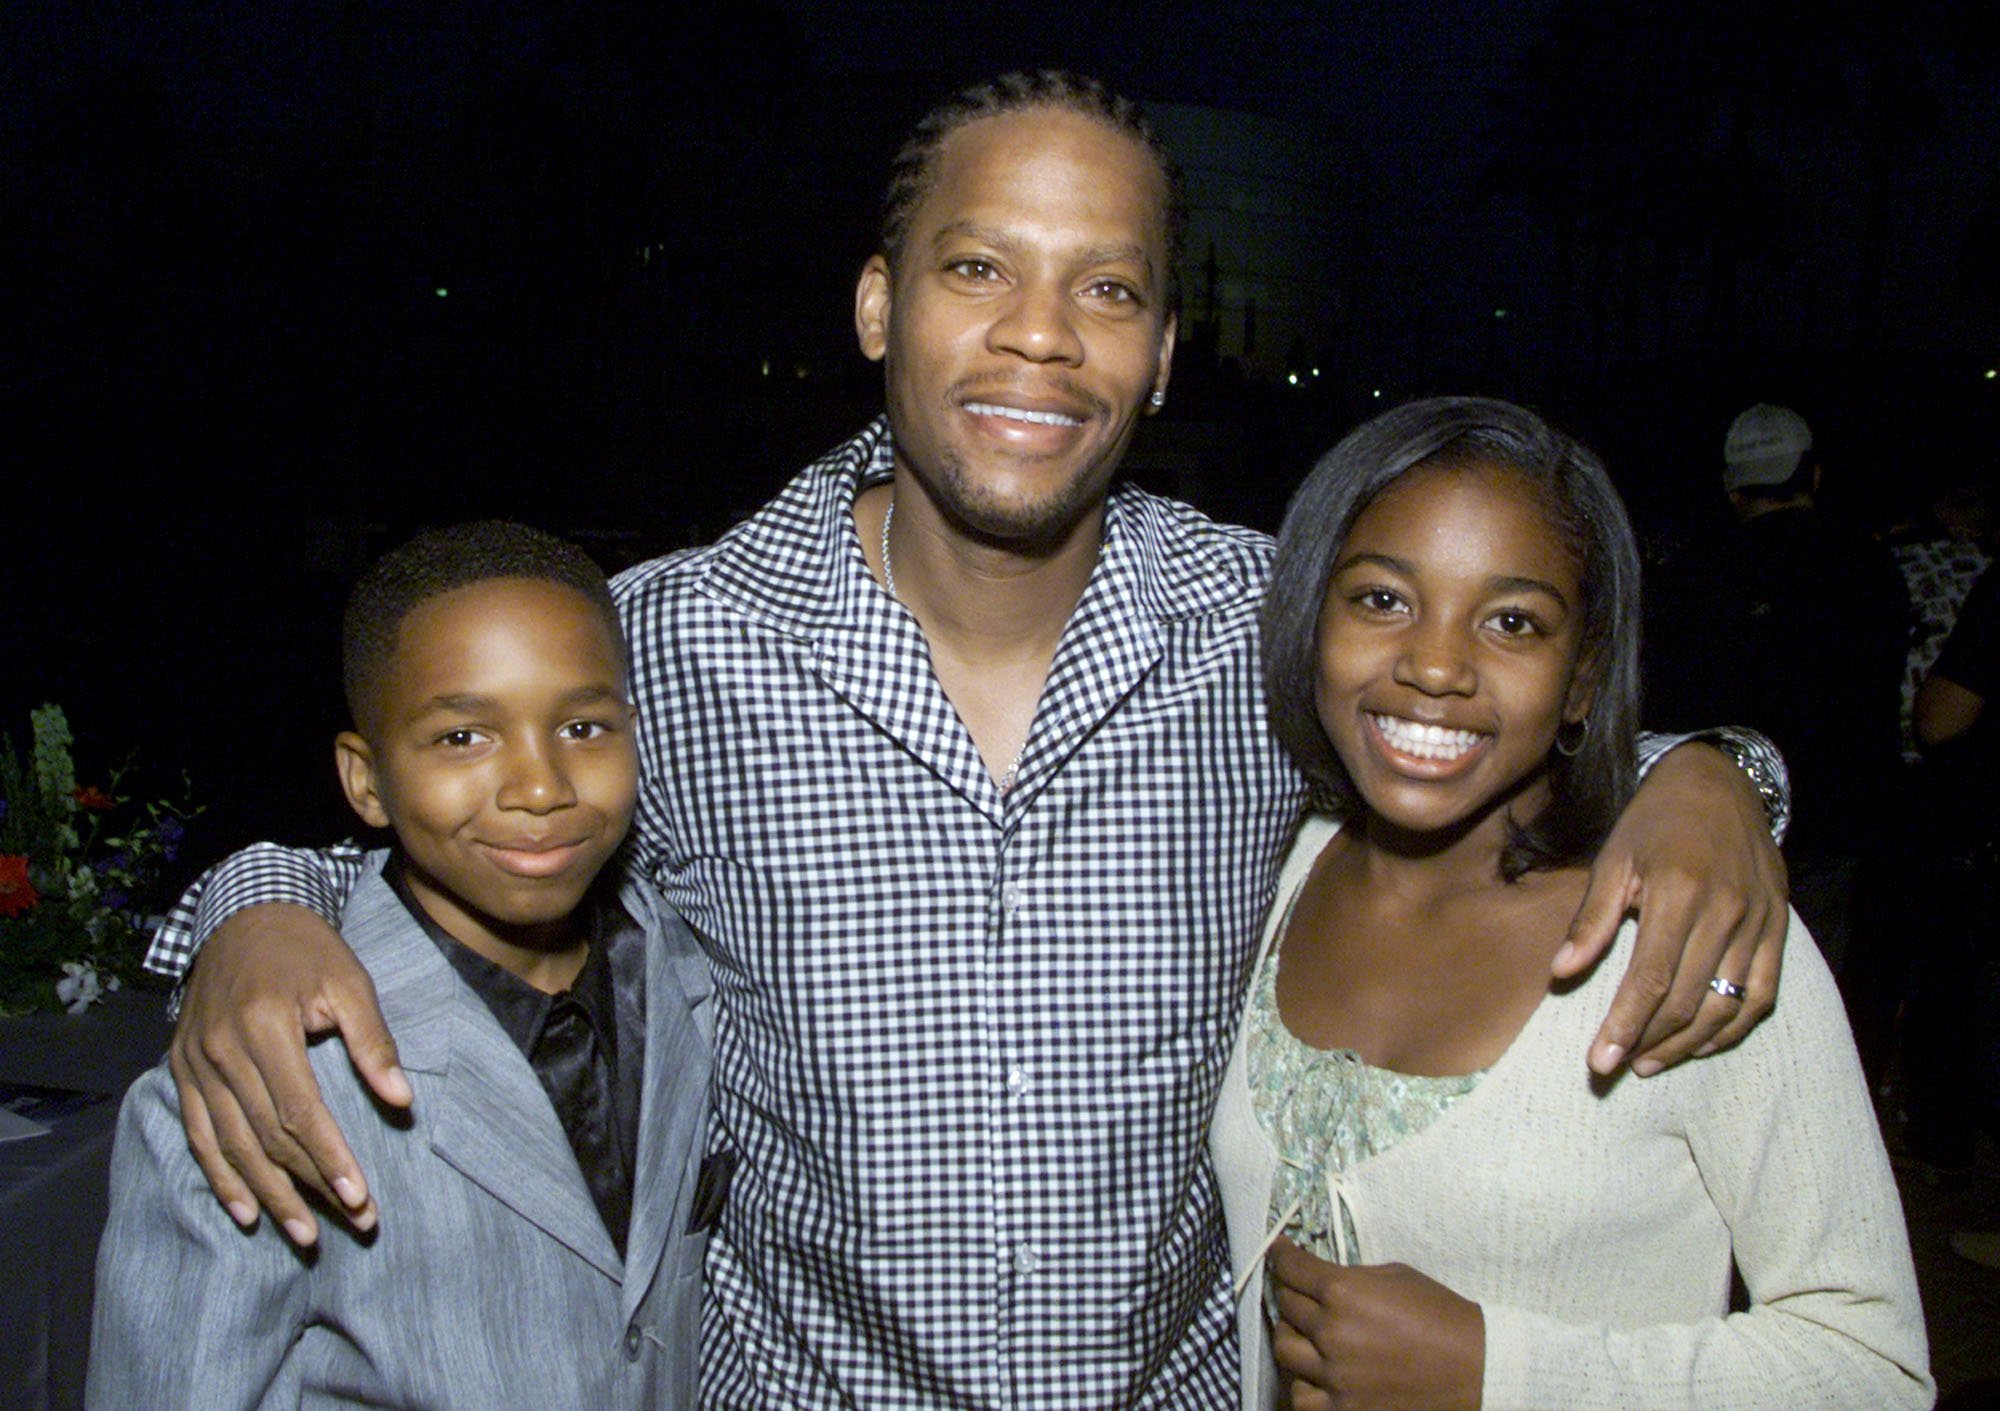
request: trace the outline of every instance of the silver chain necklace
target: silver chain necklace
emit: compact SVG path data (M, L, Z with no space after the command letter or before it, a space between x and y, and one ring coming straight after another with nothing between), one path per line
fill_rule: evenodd
M892 493L885 515L882 527L880 545L885 584L890 596L900 602L895 583L890 548L890 527L893 520L894 502Z
M880 543L884 585L891 597L900 603L895 581L890 546L890 530L894 513L893 492L884 517ZM1027 747L1025 738L1008 767L996 782L996 789L1003 796L1007 795L1016 784L1021 763Z

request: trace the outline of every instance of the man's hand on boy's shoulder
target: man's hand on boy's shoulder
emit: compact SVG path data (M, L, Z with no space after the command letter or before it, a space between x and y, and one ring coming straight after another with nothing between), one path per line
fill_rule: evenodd
M359 1231L373 1228L378 1215L358 1164L325 1105L306 1055L307 1036L339 1031L359 1076L384 1103L407 1108L413 1095L378 1007L372 981L335 930L305 907L272 902L244 909L223 923L203 947L191 975L169 1057L191 1150L218 1199L240 1225L250 1227L262 1208L300 1246L314 1243L318 1225L299 1189L315 1192Z

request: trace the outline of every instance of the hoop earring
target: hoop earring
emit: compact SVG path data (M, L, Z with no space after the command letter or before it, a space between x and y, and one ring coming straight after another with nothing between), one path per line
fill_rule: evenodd
M1573 758L1581 752L1587 737L1588 725L1588 716L1581 720L1563 722L1559 728L1553 745L1556 752L1566 758ZM1574 731L1569 737L1569 743L1565 744L1565 731Z

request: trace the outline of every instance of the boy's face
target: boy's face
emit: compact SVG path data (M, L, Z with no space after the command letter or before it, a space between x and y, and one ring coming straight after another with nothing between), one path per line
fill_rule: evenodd
M368 739L348 732L337 740L337 760L349 800L367 823L394 828L406 858L409 884L426 911L457 939L505 964L493 949L547 948L574 939L566 922L597 873L622 842L635 806L638 768L618 649L597 608L581 594L561 584L531 579L496 579L453 590L420 604L401 622L396 649L366 707Z

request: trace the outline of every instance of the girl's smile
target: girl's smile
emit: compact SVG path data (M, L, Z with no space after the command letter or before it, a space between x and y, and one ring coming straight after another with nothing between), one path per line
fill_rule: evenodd
M1583 626L1580 566L1544 510L1540 493L1519 473L1484 463L1420 466L1395 480L1356 518L1333 569L1320 620L1317 692L1320 722L1372 815L1400 833L1428 833L1491 821L1490 841L1504 843L1507 808L1524 821L1547 799L1545 764L1561 724L1587 714L1589 691L1576 671Z
M1480 731L1455 729L1436 724L1429 724L1388 714L1370 712L1365 717L1373 732L1376 744L1385 755L1419 773L1435 778L1467 764L1492 736Z

